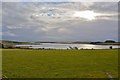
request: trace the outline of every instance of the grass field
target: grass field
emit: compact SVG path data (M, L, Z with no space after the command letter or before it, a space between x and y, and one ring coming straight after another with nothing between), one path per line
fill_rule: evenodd
M108 75L112 75L115 78L119 77L118 76L118 50L38 50L16 49L3 49L2 57L3 63L2 61L3 71L3 75L5 75L10 78L108 78ZM106 74L107 73L109 74Z

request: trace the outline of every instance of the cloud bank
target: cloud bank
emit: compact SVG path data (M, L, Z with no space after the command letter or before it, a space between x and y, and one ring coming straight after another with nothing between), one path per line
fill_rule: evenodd
M117 2L87 2L62 2L64 3L56 2L41 2L37 3L27 2L3 2L2 7L3 12L2 13L2 27L3 39L11 40L30 41L78 41L76 40L83 41L99 41L108 39L112 39L117 40L118 38L118 21L117 16L118 12L117 11L118 7Z

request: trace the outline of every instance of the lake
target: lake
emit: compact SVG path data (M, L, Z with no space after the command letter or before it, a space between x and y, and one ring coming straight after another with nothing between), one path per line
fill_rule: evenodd
M16 46L31 46L28 48L36 49L40 48L51 49L67 49L68 48L69 50L69 46L74 47L78 47L79 49L83 49L81 48L86 49L93 49L91 48L96 49L109 49L110 46L112 46L114 48L118 48L118 45L99 45L87 44L62 44L48 43L40 43L40 45L13 45Z

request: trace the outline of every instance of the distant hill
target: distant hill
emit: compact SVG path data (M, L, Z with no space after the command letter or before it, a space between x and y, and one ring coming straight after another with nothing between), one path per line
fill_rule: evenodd
M4 40L0 40L0 42L5 43L19 43L15 41L10 41Z

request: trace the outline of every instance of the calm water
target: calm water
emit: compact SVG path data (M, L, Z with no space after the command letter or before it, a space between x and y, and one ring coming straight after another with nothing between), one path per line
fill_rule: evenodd
M50 49L48 48L53 49L66 49L70 47L68 46L74 47L78 47L79 49L83 48L84 49L93 49L91 48L96 49L109 49L110 46L112 46L114 48L118 48L118 45L99 45L87 44L61 44L47 43L43 43L39 45L14 45L17 46L32 46L28 48L31 48L36 49L41 48Z

